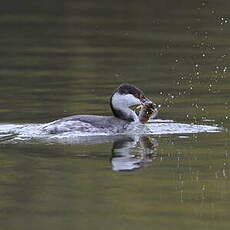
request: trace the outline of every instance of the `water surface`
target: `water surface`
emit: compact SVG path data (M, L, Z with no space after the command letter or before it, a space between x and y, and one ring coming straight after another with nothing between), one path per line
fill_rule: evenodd
M159 120L173 120L176 124L197 125L222 128L220 132L178 132L171 126L166 133L150 133L136 137L124 135L114 137L86 138L80 141L62 142L55 141L46 143L37 139L13 143L8 141L16 137L0 133L0 208L1 228L6 229L127 229L207 229L229 229L229 205L230 201L229 166L229 102L230 83L229 70L230 35L229 1L165 1L96 1L7 1L1 6L0 13L1 36L0 42L0 124L41 124L74 114L82 114L111 115L108 100L113 90L122 82L129 82L141 88L149 98L161 105Z

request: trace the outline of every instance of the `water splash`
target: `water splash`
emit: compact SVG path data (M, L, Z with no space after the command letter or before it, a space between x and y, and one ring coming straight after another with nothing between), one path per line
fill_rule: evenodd
M70 132L66 132L58 134L51 134L43 131L44 124L0 124L0 143L20 143L22 142L27 143L38 142L42 141L48 144L60 142L61 143L72 142L70 143L94 142L94 138L98 143L98 137L101 142L106 142L111 138L107 138L109 137L113 138L118 135L130 135L134 136L149 135L155 135L178 134L191 134L205 132L219 132L223 130L219 127L207 125L199 125L179 123L175 122L172 120L167 120L153 119L147 125L139 124L133 124L126 130L122 133L116 133L94 132L82 132L78 131Z

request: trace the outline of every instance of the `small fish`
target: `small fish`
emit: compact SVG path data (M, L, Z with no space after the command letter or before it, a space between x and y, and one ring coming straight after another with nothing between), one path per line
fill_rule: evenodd
M139 113L139 121L144 124L145 123L147 123L151 116L152 118L153 116L155 117L157 113L157 109L152 106L154 105L150 102L145 102L144 104L139 106L138 108L142 108L141 109Z

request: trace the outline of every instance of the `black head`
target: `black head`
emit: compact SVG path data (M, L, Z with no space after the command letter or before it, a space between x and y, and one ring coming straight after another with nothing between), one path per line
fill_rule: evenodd
M127 83L124 83L122 84L118 87L117 92L122 95L130 94L133 95L133 96L141 101L141 103L143 103L147 101L151 101L149 99L145 97L143 91L136 87L132 85Z
M118 87L117 92L121 94L134 94L132 95L139 94L144 95L143 91L142 91L136 87L127 83L124 83L122 84Z

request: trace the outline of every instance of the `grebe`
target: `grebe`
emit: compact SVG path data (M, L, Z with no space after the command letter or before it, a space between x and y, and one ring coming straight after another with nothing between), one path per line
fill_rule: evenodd
M156 104L145 97L142 91L136 87L127 83L123 83L116 89L110 98L110 105L114 116L108 116L86 115L75 115L60 119L44 125L43 130L52 134L56 134L58 133L79 131L80 132L89 132L118 133L124 131L130 124L136 122L140 122L137 114L129 107L141 105L147 102L152 104L152 106L155 110L154 117L157 113Z

